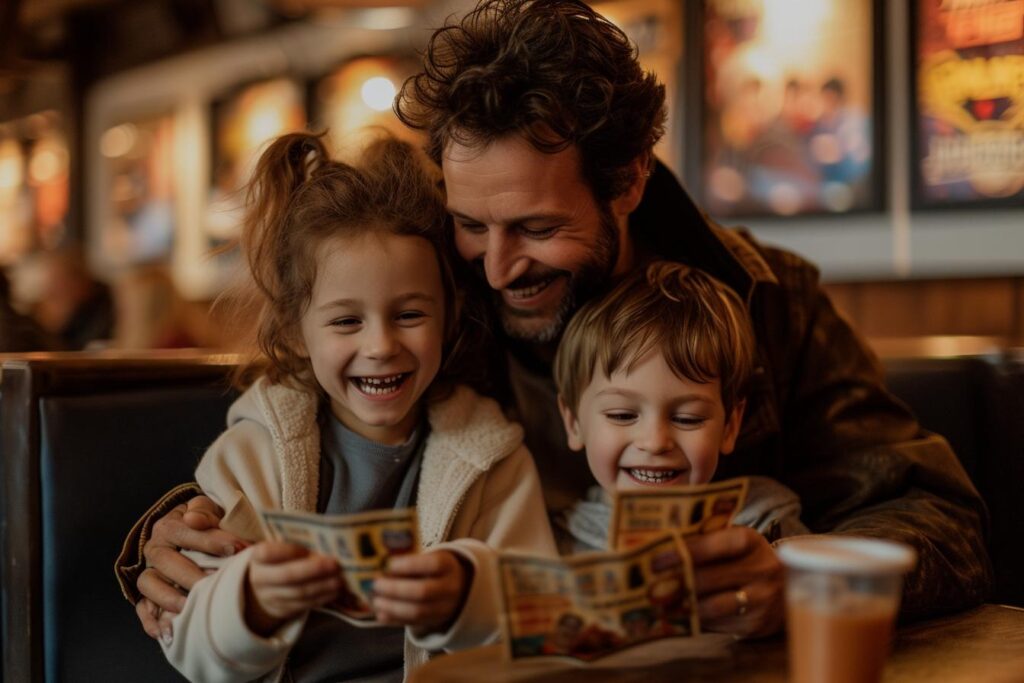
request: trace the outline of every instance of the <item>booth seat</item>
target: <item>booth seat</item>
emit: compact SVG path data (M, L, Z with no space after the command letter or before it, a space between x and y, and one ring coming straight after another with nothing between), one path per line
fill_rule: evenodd
M140 630L137 618L120 593L111 569L127 530L156 499L175 484L191 480L195 465L207 446L223 430L226 411L234 397L226 380L236 360L233 356L171 353L141 357L77 354L34 355L4 362L0 373L0 465L3 483L0 523L3 558L3 681L23 683L42 681L179 681L183 679L165 662L158 646Z
M913 410L924 429L943 435L948 440L988 507L990 518L988 545L995 572L995 586L989 601L1024 607L1024 499L1020 496L1024 481L1024 363L1019 356L976 356L972 357L889 359L885 361L888 387Z
M68 354L31 356L3 362L0 376L0 463L3 485L0 525L4 562L2 569L3 682L68 681L144 681L148 683L181 680L164 661L158 646L143 634L134 612L119 593L111 567L124 537L137 518L166 490L190 479L201 453L223 428L226 410L234 396L225 382L237 359L230 356L172 354L140 358ZM1024 363L973 357L946 359L903 359L886 361L891 389L914 409L926 428L947 436L989 506L992 519L990 544L998 578L993 601L1024 605L1024 547L1018 543L1024 526L1024 505L1014 500L1024 480Z

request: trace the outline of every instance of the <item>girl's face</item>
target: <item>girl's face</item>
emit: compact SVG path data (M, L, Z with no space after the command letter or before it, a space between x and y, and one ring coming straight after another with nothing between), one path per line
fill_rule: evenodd
M340 237L327 240L317 249L317 273L310 304L300 320L301 340L317 381L329 397L332 413L349 429L379 443L396 444L406 441L419 420L419 400L440 369L445 322L444 291L435 249L425 238L384 233L372 233L354 237Z

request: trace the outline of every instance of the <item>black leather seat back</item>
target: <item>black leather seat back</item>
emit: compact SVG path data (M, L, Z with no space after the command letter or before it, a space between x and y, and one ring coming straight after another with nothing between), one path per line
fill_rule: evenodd
M127 531L139 516L172 485L193 479L194 468L206 446L222 431L229 400L223 390L208 388L168 388L108 394L46 398L40 404L40 496L42 520L43 612L45 616L45 668L47 681L80 680L90 672L104 672L97 680L178 681L182 680L165 662L159 647L142 632L137 619L114 582L112 567Z
M233 357L196 354L149 355L135 358L85 354L49 354L4 362L0 379L0 465L3 474L0 501L0 544L3 550L3 618L4 680L31 683L43 681L181 681L181 677L165 662L159 646L143 633L133 610L120 594L112 565L131 526L160 496L175 485L192 480L195 465L205 449L224 428L226 411L234 396L225 379L233 367Z
M964 357L899 359L886 361L887 383L891 391L912 409L925 429L942 435L948 440L988 507L990 518L989 548L995 571L995 586L991 601L1024 606L1024 543L1024 505L1020 493L1024 480L1024 380L1013 381L1012 367L999 358Z

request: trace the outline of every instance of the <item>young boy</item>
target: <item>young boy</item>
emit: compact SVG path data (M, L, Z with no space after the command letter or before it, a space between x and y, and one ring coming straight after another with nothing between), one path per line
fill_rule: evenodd
M585 305L570 322L557 351L553 372L559 391L559 405L571 450L586 450L587 463L600 486L590 491L587 498L553 521L562 553L605 548L611 511L609 494L620 489L706 483L714 476L719 457L733 452L740 429L747 386L754 367L755 343L746 308L735 292L706 273L677 263L656 262L631 274L606 295ZM754 528L772 540L809 531L800 521L800 499L786 487L766 477L750 477L747 504L734 521Z

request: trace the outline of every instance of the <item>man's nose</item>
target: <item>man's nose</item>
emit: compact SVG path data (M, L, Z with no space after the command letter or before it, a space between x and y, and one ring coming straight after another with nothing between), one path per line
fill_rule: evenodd
M505 288L523 274L527 270L528 264L527 259L522 256L514 241L502 230L488 230L486 249L483 255L483 262L485 273L488 283L492 289L500 290Z

